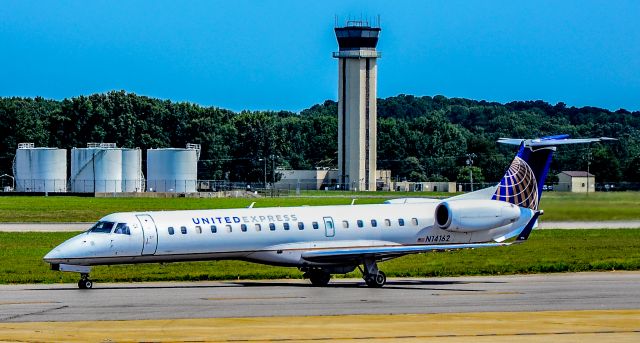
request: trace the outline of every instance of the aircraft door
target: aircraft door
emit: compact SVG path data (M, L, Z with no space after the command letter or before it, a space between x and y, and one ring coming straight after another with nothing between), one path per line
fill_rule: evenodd
M332 217L323 217L324 222L325 226L325 233L326 237L334 237L335 235L335 226Z
M143 234L143 238L142 255L152 255L156 252L158 239L157 234L157 229L155 224L151 216L147 215L136 215L141 224Z

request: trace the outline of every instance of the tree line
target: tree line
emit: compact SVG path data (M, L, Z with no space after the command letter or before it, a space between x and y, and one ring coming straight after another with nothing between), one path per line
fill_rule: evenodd
M191 103L162 100L120 91L112 91L107 93L76 97L59 101L40 98L0 97L0 174L10 174L17 143L32 142L36 145L62 148L85 147L87 142L114 142L120 147L143 148L183 147L187 143L201 144L202 148L198 177L204 179L250 182L262 182L265 165L296 169L337 168L337 102L328 100L297 113L286 111L232 111L215 107L205 107ZM501 137L528 138L564 133L577 137L594 137L605 136L619 138L619 142L586 146L562 147L551 167L551 175L563 170L586 170L588 164L599 182L640 182L640 111L631 112L621 109L614 112L596 107L568 107L563 103L552 105L542 101L517 101L504 104L440 96L425 96L400 95L377 100L378 116L378 169L390 169L394 179L417 181L468 181L468 168L474 169L474 181L499 181L514 154L514 146L499 146L494 142ZM474 154L472 166L467 164L468 154Z

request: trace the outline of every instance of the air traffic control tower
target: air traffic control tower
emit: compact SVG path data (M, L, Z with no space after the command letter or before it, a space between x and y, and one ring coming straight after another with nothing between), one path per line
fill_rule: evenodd
M371 26L365 21L348 21L345 27L334 27L340 51L333 53L333 57L339 60L339 76L338 125L338 160L339 182L344 185L346 189L376 191L377 152L376 145L376 133L377 117L376 98L377 71L376 60L380 55L376 48L381 27Z

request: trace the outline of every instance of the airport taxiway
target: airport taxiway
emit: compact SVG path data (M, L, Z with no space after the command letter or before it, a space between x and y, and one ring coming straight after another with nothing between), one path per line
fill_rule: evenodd
M333 280L331 286L322 288L312 287L303 280L212 282L98 283L93 290L78 290L74 284L40 285L0 285L0 341L58 342L119 341L261 342L266 341L292 342L362 340L369 342L422 342L426 340L444 342L537 342L542 341L565 342L638 342L640 338L640 272L604 272L600 273L582 273L419 279L391 279L383 289L370 289L361 280L349 279Z
M230 317L360 315L482 312L497 312L640 309L640 272L603 272L595 273L540 274L532 275L419 279L391 279L383 289L370 289L360 279L334 279L329 287L311 287L307 281L298 280L215 282L98 283L90 290L81 290L74 284L36 285L0 285L0 322L107 320L123 320Z

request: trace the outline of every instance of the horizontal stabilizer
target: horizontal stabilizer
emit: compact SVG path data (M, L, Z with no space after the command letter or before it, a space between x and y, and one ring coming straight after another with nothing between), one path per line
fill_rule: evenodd
M568 135L560 135L556 136L552 136L535 139L528 139L506 138L499 138L497 142L502 144L519 145L524 144L525 147L547 147L561 145L572 144L593 143L591 142L609 141L618 140L616 139L607 137L593 138L572 139L568 138Z

